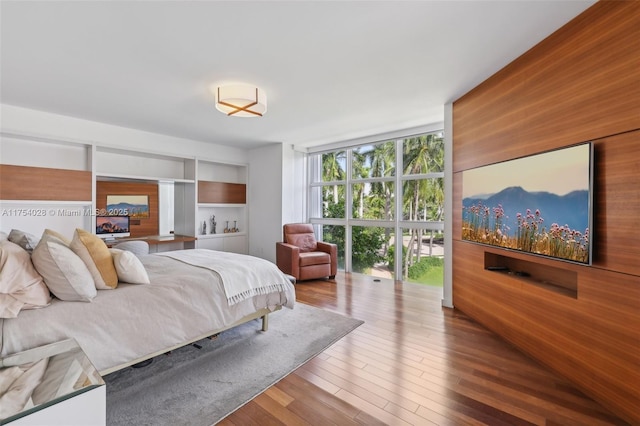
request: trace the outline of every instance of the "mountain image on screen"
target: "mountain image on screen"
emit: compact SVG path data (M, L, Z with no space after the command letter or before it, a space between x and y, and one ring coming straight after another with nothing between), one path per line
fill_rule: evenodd
M111 234L118 233L129 232L128 228L121 226L116 223L108 221L101 223L96 226L96 234Z
M463 220L469 220L471 213L469 208L480 204L491 209L501 206L504 213L503 223L513 230L518 229L517 214L525 215L528 208L533 213L539 211L547 230L554 222L561 226L567 225L571 229L583 232L589 227L589 192L585 190L577 190L562 196L548 192L529 192L520 187L509 187L495 194L470 197L463 199Z

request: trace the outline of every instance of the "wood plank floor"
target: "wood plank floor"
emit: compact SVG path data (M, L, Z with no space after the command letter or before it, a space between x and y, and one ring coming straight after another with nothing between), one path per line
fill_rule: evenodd
M396 283L383 279L379 283L369 276L339 273L335 281L312 281L296 284L297 301L363 320L364 324L234 413L222 421L221 425L468 425L625 425L623 421L581 393L567 381L532 360L459 311L441 307L441 289L421 285Z

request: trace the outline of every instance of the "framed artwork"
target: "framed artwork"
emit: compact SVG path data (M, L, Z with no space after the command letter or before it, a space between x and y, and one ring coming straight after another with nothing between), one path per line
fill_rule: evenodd
M126 215L133 219L148 218L150 217L149 212L149 202L148 195L107 195L106 207L107 211L119 215Z

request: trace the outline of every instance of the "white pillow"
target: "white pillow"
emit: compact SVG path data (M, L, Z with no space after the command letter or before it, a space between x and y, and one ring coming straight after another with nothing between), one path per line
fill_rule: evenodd
M34 250L37 245L39 241L38 237L29 233L20 230L12 229L8 236L8 240L18 245L30 253Z
M116 269L119 281L132 284L150 284L150 280L143 264L135 254L129 251L117 249L109 249L113 257L113 261Z
M90 302L97 294L94 281L84 262L53 232L45 230L39 243L32 253L32 262L38 272L44 279L45 283L51 292L59 299L69 301L85 301Z
M0 231L0 242L3 241L9 240L8 239L8 234L7 234L4 232Z

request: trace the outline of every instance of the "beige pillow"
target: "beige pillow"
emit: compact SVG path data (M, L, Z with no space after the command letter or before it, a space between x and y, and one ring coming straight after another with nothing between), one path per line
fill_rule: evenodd
M61 300L72 301L91 301L97 293L94 281L91 274L83 262L56 234L46 229L39 243L32 253L31 259L37 271L44 279L45 283L51 292Z
M139 258L132 252L118 249L117 249L110 249L118 276L118 278L121 282L133 284L150 284L150 281L147 272Z
M82 229L76 229L70 247L82 260L89 270L94 280L97 289L113 289L117 287L118 281L118 275L110 252L104 241L98 237Z
M51 300L50 293L43 280L33 266L29 253L16 244L7 240L0 242L0 318L15 318L20 310L48 306Z
M44 231L47 235L55 237L63 242L66 246L70 246L70 241L68 238L61 234L55 231L50 229L47 229Z

